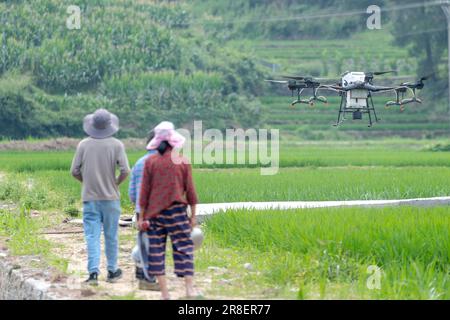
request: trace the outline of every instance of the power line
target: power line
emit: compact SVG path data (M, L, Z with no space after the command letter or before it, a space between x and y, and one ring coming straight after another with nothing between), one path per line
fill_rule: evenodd
M291 21L309 20L330 18L351 16L364 15L368 14L366 10L353 10L355 11L320 13L322 14L307 14L295 16L287 17L276 17L270 18L270 17L254 19L231 19L227 20L215 19L201 19L191 20L189 24L203 24L207 23L218 24L227 24L239 22L245 22L249 23L254 22L268 22ZM426 3L414 3L402 5L396 5L382 8L380 6L381 12L389 12L427 7L439 6L444 3L441 1L430 1Z

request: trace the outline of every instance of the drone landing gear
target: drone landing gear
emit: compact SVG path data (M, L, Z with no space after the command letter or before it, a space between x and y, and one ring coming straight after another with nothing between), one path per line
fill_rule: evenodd
M328 104L328 101L326 97L317 95L318 89L320 85L319 83L309 83L308 85L296 88L294 87L291 88L292 94L293 97L294 95L294 91L297 91L297 99L295 100L291 103L291 107L293 107L297 104L306 104L310 106L310 107L314 107L316 101L323 102L321 103ZM302 99L301 96L302 92L307 88L311 88L313 93L313 97L312 95L309 99Z
M369 128L372 127L372 123L373 125L371 115L370 109L368 112L369 118L369 125L368 126ZM362 118L362 113L361 115L361 120ZM378 121L377 119L376 122Z
M369 120L368 127L372 127L374 123L381 121L377 116L372 97L370 94L368 98L366 106L364 107L346 107L346 98L343 94L342 96L338 116L337 122L332 126L338 127L345 119L345 114L350 113L352 114L352 120L362 120L362 116L364 113L368 113ZM374 122L373 120L374 117Z
M394 101L388 101L385 106L386 109L388 109L392 106L399 106L400 112L403 112L405 109L405 105L412 103L417 103L422 104L422 100L417 97L415 88L411 89L412 94L412 98L404 98L406 90L407 89L402 89L397 91L396 94L396 100ZM400 101L400 93L402 97Z
M291 103L291 107L293 108L296 104L310 104L310 101L309 100L299 99L297 100L296 100Z

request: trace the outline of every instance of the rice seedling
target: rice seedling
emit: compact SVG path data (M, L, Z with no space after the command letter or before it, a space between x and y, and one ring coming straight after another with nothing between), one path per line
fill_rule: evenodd
M343 167L339 168L331 167L327 168L282 168L276 176L261 176L259 169L236 169L194 170L194 178L201 203L213 203L251 201L317 201L340 200L400 199L427 197L449 196L450 191L448 183L450 179L450 168L434 167L409 167L403 168L381 167ZM26 172L9 174L6 178L8 182L0 184L0 200L6 200L23 204L28 208L38 209L43 208L56 208L63 209L80 207L81 184L71 177L69 171L53 170L42 170L32 173L33 185L27 192L23 192L29 180L30 173ZM126 182L119 187L122 195L122 205L126 211L132 211L132 207L128 199L128 183Z
M377 142L355 143L351 144L323 142L314 144L308 143L302 144L282 143L279 150L280 158L280 167L329 167L352 166L381 166L404 167L414 166L423 167L448 167L450 163L450 152L434 152L437 150L427 148L425 143L418 143L411 140L392 141L394 142ZM48 152L10 151L0 152L0 171L32 172L43 170L69 170L74 153L73 151ZM256 167L260 165L249 164L248 157L245 164L194 164L194 168L230 168ZM145 151L129 150L128 155L131 166L135 163L137 159L143 155ZM442 144L449 143L443 139Z
M220 214L207 220L204 226L207 238L204 248L197 253L196 264L199 271L207 272L210 265L222 268L224 273L213 277L212 294L260 298L325 299L449 299L449 207L422 209L403 207L384 209L365 209L359 208L280 211L239 211ZM201 203L256 201L390 199L448 196L450 176L449 153L424 142L397 140L388 141L356 142L323 142L283 143L281 149L281 167L279 173L273 176L261 176L259 168L211 168L207 166L194 166L194 178ZM0 201L14 202L26 212L31 209L55 210L61 215L66 214L77 216L79 212L81 185L71 177L69 170L73 152L0 152L0 163L3 173L0 185ZM67 269L67 261L49 253L50 244L36 235L36 231L49 221L33 219L32 233L25 234L26 214L12 216L12 212L1 212L2 237L11 237L9 245L16 254L35 254L44 256L47 261L61 270ZM368 287L369 278L373 275L370 266L381 269L381 287L373 290ZM127 181L121 187L123 212L131 213L133 208L127 197ZM142 155L143 151L132 151L128 153L131 165ZM134 236L120 237L123 242L134 241ZM115 298L134 298L132 294ZM448 141L439 141L442 146Z
M450 290L449 268L450 264L450 211L448 207L436 208L422 208L404 207L400 208L370 209L355 208L318 209L283 211L247 211L239 210L216 215L207 220L205 227L207 238L207 245L214 246L218 252L229 253L217 259L206 251L199 253L198 261L203 261L200 267L205 268L208 263L226 267L230 273L239 272L245 262L251 262L254 269L253 273L244 273L240 280L251 288L258 287L260 292L269 287L282 286L275 295L292 298L355 299L367 298L384 299L448 299ZM371 274L369 266L376 266L380 271L380 287L375 289L368 284ZM254 272L261 274L256 278ZM287 291L282 288L292 288Z

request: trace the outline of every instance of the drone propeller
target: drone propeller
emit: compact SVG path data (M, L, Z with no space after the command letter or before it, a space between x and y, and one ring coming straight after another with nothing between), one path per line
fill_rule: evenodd
M294 80L305 80L306 78L307 77L299 76L281 76L282 78Z
M421 77L420 79L419 79L413 82L407 82L402 84L402 86L405 86L413 90L414 92L417 88L417 90L422 90L424 87L425 86L424 81L425 81L429 79L434 75L432 74Z
M425 76L421 77L419 81L425 81L430 79L434 74L435 73L430 73L432 74L429 74Z
M391 70L389 71L385 71L371 72L367 72L367 74L376 75L382 75L390 73L395 73L398 71Z
M273 83L284 84L288 84L288 81L278 80L272 80L268 79L263 81Z
M412 75L406 76L401 76L389 78L386 79L390 80L394 80L392 81L399 80L409 80L418 79L417 81L419 82L428 80L435 74L433 73L429 74L428 74L422 77L418 78L415 76L410 76Z
M334 83L338 83L342 80L341 79L337 80L339 79L327 78L314 78L314 80L321 81L329 81Z
M337 82L339 81L335 79L325 78L318 78L310 76L282 76L280 77L293 80L304 81L333 81Z

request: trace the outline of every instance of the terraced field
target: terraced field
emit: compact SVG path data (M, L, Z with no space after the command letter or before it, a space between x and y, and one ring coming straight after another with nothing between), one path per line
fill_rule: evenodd
M283 72L307 72L315 76L321 75L333 77L350 68L390 69L398 70L401 75L414 75L416 64L415 58L409 56L405 48L394 46L392 37L387 30L378 30L373 32L359 33L349 39L321 40L241 40L232 42L235 46L244 47L268 62L279 65L279 70ZM373 48L373 43L378 43L377 47Z
M251 52L260 59L259 62L276 77L282 74L298 74L334 78L347 70L361 71L378 70L398 70L394 80L387 80L380 77L378 83L387 84L391 81L398 83L414 79L417 61L414 57L410 56L406 48L394 46L392 38L388 31L383 30L357 34L353 38L332 40L285 40L281 41L241 40L232 42L235 47ZM450 123L445 104L439 105L430 104L426 99L422 105L415 104L407 106L405 112L400 112L399 107L386 110L384 106L387 101L394 99L393 95L376 96L374 100L379 117L382 121L368 131L366 115L362 121L354 122L349 120L337 129L331 126L336 121L340 98L331 92L328 105L318 104L313 108L302 104L290 109L290 92L286 89L273 85L261 99L263 106L262 113L266 119L267 127L280 129L282 133L300 138L318 139L362 136L366 137L385 136L411 136L416 137L449 135ZM372 43L378 43L374 48Z
M302 139L315 139L346 138L350 135L371 138L395 136L414 137L448 136L450 128L448 117L439 112L429 110L426 105L409 105L403 113L397 108L385 109L384 103L393 97L376 97L374 101L376 105L377 115L380 121L371 128L367 129L368 119L365 114L362 121L353 121L350 114L347 120L338 128L331 126L336 122L340 100L336 97L330 97L328 105L318 104L313 107L305 105L297 105L291 109L290 104L293 99L286 94L286 96L267 96L261 98L264 108L264 114L267 119L267 126L279 129L282 134L290 134Z

